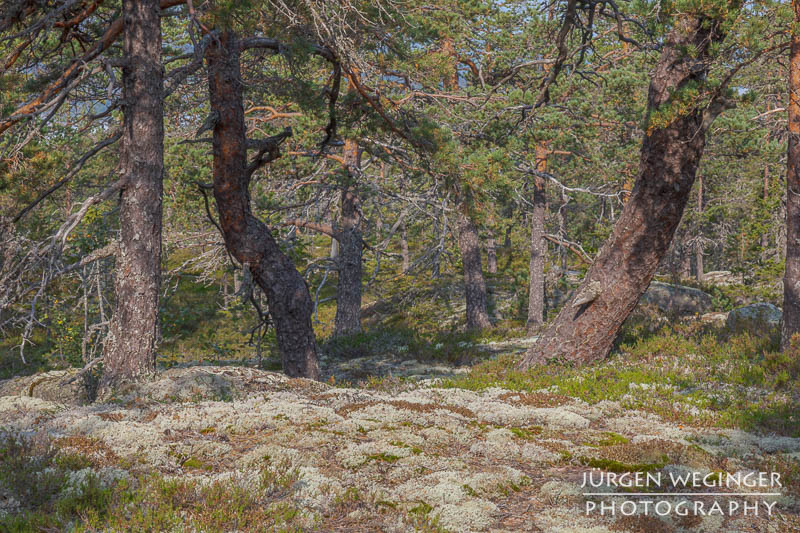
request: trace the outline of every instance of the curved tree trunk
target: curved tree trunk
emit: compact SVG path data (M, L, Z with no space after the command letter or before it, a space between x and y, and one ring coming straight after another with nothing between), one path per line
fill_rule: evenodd
M103 395L123 383L147 378L155 372L155 353L159 337L159 298L161 279L162 186L163 174L163 72L161 61L160 9L158 0L123 0L123 49L126 62L122 70L123 96L125 101L122 151L123 185L120 196L120 247L117 255L114 283L116 302L104 350L104 367L100 390Z
M267 295L270 316L276 328L277 340L285 373L291 376L319 379L320 375L317 359L317 348L311 322L312 302L307 285L290 258L281 251L266 225L253 215L250 207L249 184L252 170L247 163L247 143L243 109L239 46L235 34L227 32L210 41L205 53L209 74L209 90L212 113L216 118L213 130L213 186L226 246L229 251L245 268L249 268L255 281ZM278 157L276 142L270 151L270 158Z
M786 253L784 283L784 295L782 337L782 349L788 347L791 337L800 331L800 36L795 28L800 22L800 0L792 0L795 24L793 27L790 52L788 123L789 135L787 154L786 237Z
M491 326L487 310L487 292L485 280L482 272L481 255L481 246L478 232L476 227L468 215L462 211L467 207L461 204L458 210L458 220L457 224L458 242L462 258L466 307L466 326L468 330L481 330Z
M607 357L620 328L647 288L668 248L686 206L705 144L705 131L713 116L721 107L716 104L706 117L699 105L675 117L666 125L649 123L655 110L677 113L669 110L669 96L689 82L701 85L707 74L710 42L718 40L720 21L696 16L683 16L678 19L665 44L649 88L647 132L642 145L639 173L632 194L609 239L603 246L580 288L565 306L537 343L530 349L519 365L524 368L551 358L582 362L586 362ZM693 58L689 50L697 51Z

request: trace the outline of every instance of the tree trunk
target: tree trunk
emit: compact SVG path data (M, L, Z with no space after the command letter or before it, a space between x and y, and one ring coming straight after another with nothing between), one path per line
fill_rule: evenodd
M361 331L360 315L361 299L363 241L360 227L361 221L360 199L352 184L348 184L341 192L341 213L338 230L340 246L340 251L338 261L337 307L335 319L335 336L353 334ZM346 167L351 179L358 175L360 164L360 149L355 141L347 140L344 146Z
M787 348L793 335L800 332L800 35L796 28L800 21L800 0L792 0L794 22L791 41L790 57L788 122L789 136L787 153L786 236L786 252L784 282L784 295L782 337L782 348Z
M531 246L529 270L529 299L527 323L527 330L530 335L537 332L544 323L544 296L545 290L544 269L547 246L544 238L545 232L546 193L544 179L536 175L533 180L533 208L530 214ZM536 149L536 166L539 171L546 172L547 156L546 144L538 143Z
M403 274L407 273L410 267L410 258L408 241L407 236L407 228L404 222L401 231L401 245L402 267L402 272Z
M699 220L698 224L697 241L696 239L695 250L696 256L695 261L696 271L695 273L697 282L704 282L704 272L703 255L704 251L702 241L702 221L701 221L703 210L703 179L701 174L698 178L697 207Z
M489 273L497 273L498 268L497 265L497 249L496 242L493 236L490 236L487 240L487 269Z
M477 229L469 216L464 211L467 207L462 203L458 210L458 242L462 258L466 307L466 326L468 330L481 330L491 326L487 310L487 292L485 280L482 272L480 240Z
M552 358L583 363L607 357L620 328L647 288L669 246L688 200L705 144L705 131L714 114L705 116L700 105L682 111L669 103L670 95L687 84L701 85L709 70L709 43L718 41L720 21L699 16L677 16L673 29L668 36L650 83L646 134L642 144L639 173L631 195L609 239L602 248L579 289L519 364L523 369ZM665 112L676 116L668 122L664 118ZM716 112L721 111L721 106L714 105Z
M249 269L255 281L267 296L269 312L276 329L277 342L285 373L290 376L319 379L320 375L317 359L317 348L311 322L312 302L307 285L290 258L281 251L266 225L251 213L249 187L251 172L248 168L240 64L240 50L234 33L226 32L211 40L205 54L208 67L210 104L216 119L213 131L213 187L220 218L220 223L227 249L244 267ZM274 158L278 156L276 143L270 156Z
M487 309L487 293L485 280L482 272L481 249L478 231L469 209L470 205L464 193L458 192L456 201L458 242L462 258L466 306L466 326L468 330L481 330L491 326ZM441 49L444 54L450 57L452 67L443 80L443 87L450 92L455 92L459 90L458 63L459 57L452 39L448 37L443 40Z
M163 72L161 61L160 9L158 0L123 0L123 51L126 62L122 70L123 97L125 102L121 162L125 181L120 196L120 248L116 258L114 285L116 301L104 352L104 369L99 391L103 396L123 383L144 379L154 374L156 349L159 338L159 297L161 282L163 159Z
M766 207L768 202L769 196L769 166L765 165L763 176L763 197L762 195L764 206ZM768 254L767 250L769 246L769 232L765 231L761 236L762 258L766 261Z

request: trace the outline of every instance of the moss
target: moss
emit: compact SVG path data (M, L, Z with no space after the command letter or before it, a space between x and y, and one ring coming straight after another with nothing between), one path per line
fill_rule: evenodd
M428 515L433 509L433 507L423 501L419 501L418 504L411 508L409 512L413 514L424 516Z
M379 461L391 463L398 461L400 457L395 455L384 452L370 455L367 456L367 462L372 461Z
M531 426L527 428L515 427L508 428L516 438L526 440L535 440L536 436L542 432L542 428L539 426Z
M181 467L185 469L196 469L209 471L213 469L213 467L209 465L194 457L190 457L181 463Z
M604 432L600 437L594 440L584 443L584 445L595 447L603 447L612 446L620 444L626 444L631 441L623 436L613 432Z

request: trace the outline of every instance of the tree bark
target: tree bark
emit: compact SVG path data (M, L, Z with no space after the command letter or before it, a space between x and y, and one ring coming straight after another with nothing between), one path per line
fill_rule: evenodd
M347 140L344 147L345 163L349 176L348 183L341 192L341 212L338 230L339 238L338 278L337 291L337 305L334 335L337 336L353 334L361 331L360 315L362 292L362 263L363 245L361 229L361 218L360 199L351 181L355 181L360 168L360 151L357 143L352 140Z
M478 230L470 212L470 204L464 192L458 191L456 204L458 241L462 259L466 305L466 326L468 330L481 330L491 326L487 309L487 293L485 279L482 272L481 249ZM447 37L443 40L441 49L444 54L450 57L452 68L443 80L444 89L453 93L459 90L458 63L458 55L452 38Z
M704 251L702 241L702 221L701 221L703 210L703 178L701 174L698 178L697 206L698 214L698 226L697 239L695 245L695 253L696 279L699 283L704 281L704 272L703 255Z
M251 213L249 187L251 172L248 168L240 62L240 50L235 34L226 32L212 39L206 49L205 56L208 66L210 105L217 118L213 130L213 187L220 218L220 223L227 249L244 267L249 269L255 281L267 296L270 316L275 326L278 346L282 359L284 372L293 377L320 378L317 356L317 347L311 322L312 302L307 285L290 258L281 251L266 225ZM279 156L276 142L269 156L274 159Z
M800 0L792 0L794 19L792 30L790 54L788 122L789 135L787 152L786 237L786 256L785 260L783 317L782 332L782 349L788 348L793 335L800 332L800 35L795 27L800 23Z
M547 245L544 237L545 233L546 192L544 179L536 175L533 180L533 208L530 214L531 248L529 270L529 296L527 326L528 333L532 334L538 331L544 323L544 297L545 289L544 270ZM538 171L547 172L546 162L547 152L546 146L540 143L536 149L536 166Z
M407 227L405 223L403 223L401 231L401 245L402 267L402 272L403 274L407 273L410 267L410 258L408 241L407 234Z
M490 236L487 240L487 271L490 273L497 273L498 269L497 262L497 247L496 242L493 236Z
M664 45L649 87L647 127L641 150L639 173L631 195L609 239L602 248L579 289L519 364L523 369L550 359L566 360L582 363L607 357L620 328L648 286L668 248L686 206L705 145L705 131L714 114L704 115L702 102L686 110L670 105L670 96L687 84L703 85L710 64L709 45L720 38L720 20L692 15L679 15ZM721 106L715 105L716 112L721 111Z
M481 330L491 326L487 309L487 292L485 280L482 272L481 255L481 249L478 231L468 214L464 212L467 208L462 202L458 211L458 242L462 258L466 307L466 326L468 330Z
M116 301L104 350L104 368L99 391L103 396L124 383L144 379L154 374L156 349L159 338L159 297L161 282L163 159L163 71L161 61L160 9L158 0L123 0L123 50L125 61L122 71L124 110L122 162L124 184L120 194L120 248L116 258L114 285Z

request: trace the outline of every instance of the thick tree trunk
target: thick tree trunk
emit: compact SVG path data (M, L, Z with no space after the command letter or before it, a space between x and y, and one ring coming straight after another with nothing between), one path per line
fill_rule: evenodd
M697 240L695 246L695 251L696 255L695 262L696 269L695 273L697 282L704 282L704 272L703 255L704 251L702 241L702 222L698 221L698 231ZM697 206L699 220L702 218L703 208L703 179L701 174L698 179Z
M533 189L533 208L530 214L531 248L529 268L529 298L527 328L529 334L537 332L544 323L544 299L545 287L544 270L547 245L544 237L545 233L546 193L544 179L535 175L532 185ZM538 143L536 149L536 166L538 171L547 172L547 146L543 143Z
M338 263L337 305L334 336L353 334L361 331L360 315L362 291L362 261L363 245L361 229L361 219L360 200L356 191L352 185L348 185L341 192L341 213L338 229L340 246ZM351 177L356 176L360 167L360 151L356 142L348 139L345 144L345 164Z
M458 241L462 259L466 305L466 326L468 330L481 330L491 326L487 310L487 292L485 280L482 272L480 240L476 226L465 212L467 206L460 204L458 211L458 221L457 225Z
M158 0L123 0L123 51L126 62L122 70L123 96L125 102L122 153L122 166L125 180L120 197L120 248L116 258L114 286L116 302L104 351L104 368L99 393L106 394L123 383L143 379L155 373L155 357L159 334L159 297L161 281L163 145L163 72L161 61L160 9Z
M307 285L290 258L281 251L266 225L251 214L249 188L251 173L248 168L240 66L240 52L235 34L227 32L210 41L205 54L208 66L210 105L216 119L213 131L213 163L214 193L227 249L244 267L249 269L255 281L267 296L270 316L274 324L285 373L291 376L319 379L320 375L317 359L317 348L311 322L312 302ZM276 144L272 157L278 157Z
M487 271L490 273L497 273L498 269L497 262L497 247L496 242L493 236L490 236L487 240L487 246L486 244L487 254Z
M609 239L602 248L579 289L519 364L523 368L551 359L585 362L607 357L620 328L648 286L668 248L688 200L705 144L705 129L713 116L707 115L705 122L703 111L699 106L684 111L669 105L670 94L690 83L701 85L707 74L710 42L719 40L719 20L680 15L668 37L650 83L646 134L642 145L639 173L632 194ZM663 117L665 112L675 115L667 124ZM663 122L654 123L657 117Z
M789 135L787 157L786 229L786 252L784 282L784 296L782 338L782 348L788 347L792 336L800 331L800 34L795 28L800 22L800 0L793 0L794 24L792 34L790 53L788 123Z

